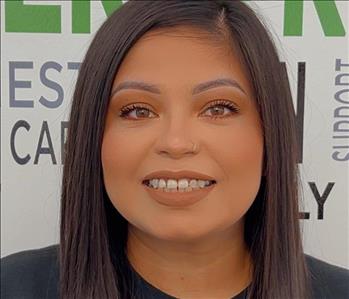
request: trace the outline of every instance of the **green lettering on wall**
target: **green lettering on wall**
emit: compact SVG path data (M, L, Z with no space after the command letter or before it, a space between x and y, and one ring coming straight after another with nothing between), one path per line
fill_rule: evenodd
M34 5L24 4L22 0L5 0L5 32L24 32L47 33L61 33L61 7L58 5Z
M101 1L104 8L104 10L107 16L109 16L117 9L121 6L122 6L122 0L103 0Z
M72 33L90 33L90 1L88 0L80 1L82 0L73 0L72 3Z
M90 0L72 0L72 33L91 33L91 17ZM117 9L122 5L122 0L101 0L104 10L107 16L109 16Z
M326 37L327 36L345 36L345 29L335 3L334 0L325 0L327 1L319 0L313 0L313 2L323 30ZM284 7L284 36L303 36L303 8L304 0L285 0Z

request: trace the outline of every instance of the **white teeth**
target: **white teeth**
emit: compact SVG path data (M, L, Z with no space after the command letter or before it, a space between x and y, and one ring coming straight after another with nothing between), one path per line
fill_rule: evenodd
M162 179L161 178L158 182L158 186L155 186L157 188L166 188L166 181ZM157 181L157 179L153 180L151 181ZM154 186L154 184L152 185Z
M184 179L177 180L173 179L153 179L149 181L150 188L151 187L157 189L163 189L168 192L172 191L173 192L178 191L180 192L191 191L194 189L198 189L203 188L211 184L212 183L208 180L200 180L190 179L192 180Z
M159 180L157 179L153 179L149 181L149 184L153 187L158 188L159 182Z
M206 183L206 181L199 180L198 183L199 187L201 188L205 187ZM209 184L209 181L208 182Z
M197 180L192 179L191 181L190 179L190 184L189 182L190 187L195 188L199 187L198 186Z
M178 189L184 189L188 187L189 185L189 184L188 180L184 179L180 179L178 182Z
M177 181L172 179L168 179L170 180L167 180L167 188L170 189L177 189Z

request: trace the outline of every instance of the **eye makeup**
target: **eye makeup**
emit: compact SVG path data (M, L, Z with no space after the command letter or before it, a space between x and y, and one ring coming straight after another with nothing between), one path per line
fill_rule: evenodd
M239 112L239 110L236 106L235 104L230 101L226 100L215 100L209 104L205 111L208 110L215 108L223 108L223 114L225 109L229 111L228 115L222 115L224 116L219 115L211 114L213 116L207 116L214 119L224 118L229 117ZM149 111L148 116L150 112L153 113L145 104L131 104L120 109L119 117L120 117L124 119L131 119L128 117L131 112L138 111ZM130 118L133 119L137 120L137 118ZM217 113L217 109L215 110ZM218 110L218 112L220 111L222 110ZM147 118L149 117L144 117Z

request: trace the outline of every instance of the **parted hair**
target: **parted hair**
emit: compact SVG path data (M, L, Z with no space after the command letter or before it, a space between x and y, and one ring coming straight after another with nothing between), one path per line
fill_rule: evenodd
M122 5L109 16L96 33L87 51L80 67L71 108L65 153L61 200L59 257L60 275L59 291L61 298L110 298L127 299L140 298L141 294L136 294L135 282L126 253L127 233L127 221L110 202L104 186L101 159L101 146L112 84L119 67L128 51L146 32L157 29L170 29L180 25L194 27L206 33L208 40L217 41L229 47L237 46L247 70L262 123L264 143L263 173L260 188L254 202L245 215L244 237L253 262L253 277L247 293L249 299L292 299L311 298L308 270L306 266L299 223L299 178L297 160L297 147L295 115L286 72L281 62L270 32L250 6L240 1L194 1L190 0L148 1L130 0Z

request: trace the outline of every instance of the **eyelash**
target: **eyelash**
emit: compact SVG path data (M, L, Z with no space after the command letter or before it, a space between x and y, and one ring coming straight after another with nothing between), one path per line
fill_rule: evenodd
M230 109L232 113L238 113L239 111L239 109L234 106L230 101L220 100L216 100L208 107L207 108L205 111L214 107L218 106ZM138 104L133 104L128 106L127 106L120 109L120 114L118 115L122 118L126 118L127 114L134 110L139 109L144 109L150 111L148 108L142 105ZM230 116L213 116L210 118L216 119L221 118L219 119L225 118Z

